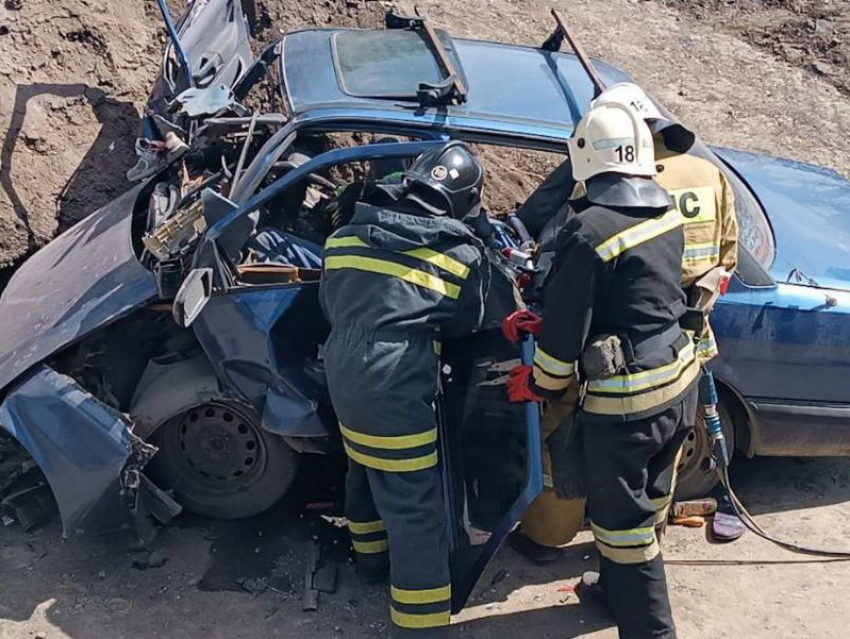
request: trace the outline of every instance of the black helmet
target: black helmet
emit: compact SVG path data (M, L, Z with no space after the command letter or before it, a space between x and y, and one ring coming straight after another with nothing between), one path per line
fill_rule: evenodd
M418 157L406 172L404 182L408 198L420 204L430 212L439 215L447 214L456 219L462 219L480 204L484 179L483 169L469 147L462 141L451 141L443 146L427 151Z

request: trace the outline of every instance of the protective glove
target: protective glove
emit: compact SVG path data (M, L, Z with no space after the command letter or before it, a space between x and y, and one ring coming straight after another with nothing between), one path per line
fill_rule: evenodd
M546 398L539 396L531 389L530 385L531 377L533 370L532 366L522 365L524 366L518 366L509 371L509 378L507 384L507 390L509 401L514 403L529 402L542 402L547 401Z
M542 326L543 318L528 310L517 310L504 319L501 326L503 334L510 342L515 343L519 342L522 338L521 333L530 333L536 337L539 336Z

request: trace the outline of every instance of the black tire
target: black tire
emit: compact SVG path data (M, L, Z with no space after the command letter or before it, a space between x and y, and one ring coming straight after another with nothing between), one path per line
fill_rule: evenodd
M715 472L705 472L704 465L709 453L709 445L700 409L697 418L697 425L683 445L682 456L678 469L678 481L674 499L681 500L703 497L709 494L719 481ZM721 399L718 409L730 457L733 455L735 446L735 430L731 412Z
M148 465L147 472L159 487L173 490L175 498L188 512L216 519L239 519L251 517L268 509L281 499L294 481L300 458L281 438L266 432L260 426L260 417L251 407L229 400L208 402L189 409L167 420L152 436L150 441L161 448Z

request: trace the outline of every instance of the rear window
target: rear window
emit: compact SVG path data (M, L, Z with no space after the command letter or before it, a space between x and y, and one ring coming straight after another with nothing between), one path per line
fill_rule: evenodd
M446 79L436 57L420 32L405 30L388 30L384 31L346 31L335 35L333 39L333 52L338 82L343 92L354 97L415 100L420 83L437 84ZM437 30L438 37L446 50L457 72L464 76L450 37L446 32Z

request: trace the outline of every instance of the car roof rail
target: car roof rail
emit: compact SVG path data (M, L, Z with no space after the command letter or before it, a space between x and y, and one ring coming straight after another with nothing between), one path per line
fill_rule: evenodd
M404 15L392 10L385 15L385 24L387 29L406 29L420 33L425 40L436 61L445 77L443 81L436 83L420 83L417 92L417 98L421 107L454 104L461 104L467 102L468 90L438 35L426 18L419 15Z
M540 48L546 51L556 52L561 48L564 38L566 38L571 48L594 86L594 98L597 98L605 90L606 86L592 62L576 39L572 35L566 25L565 21L559 12L555 9L551 9L551 13L556 23L556 28L543 44Z

